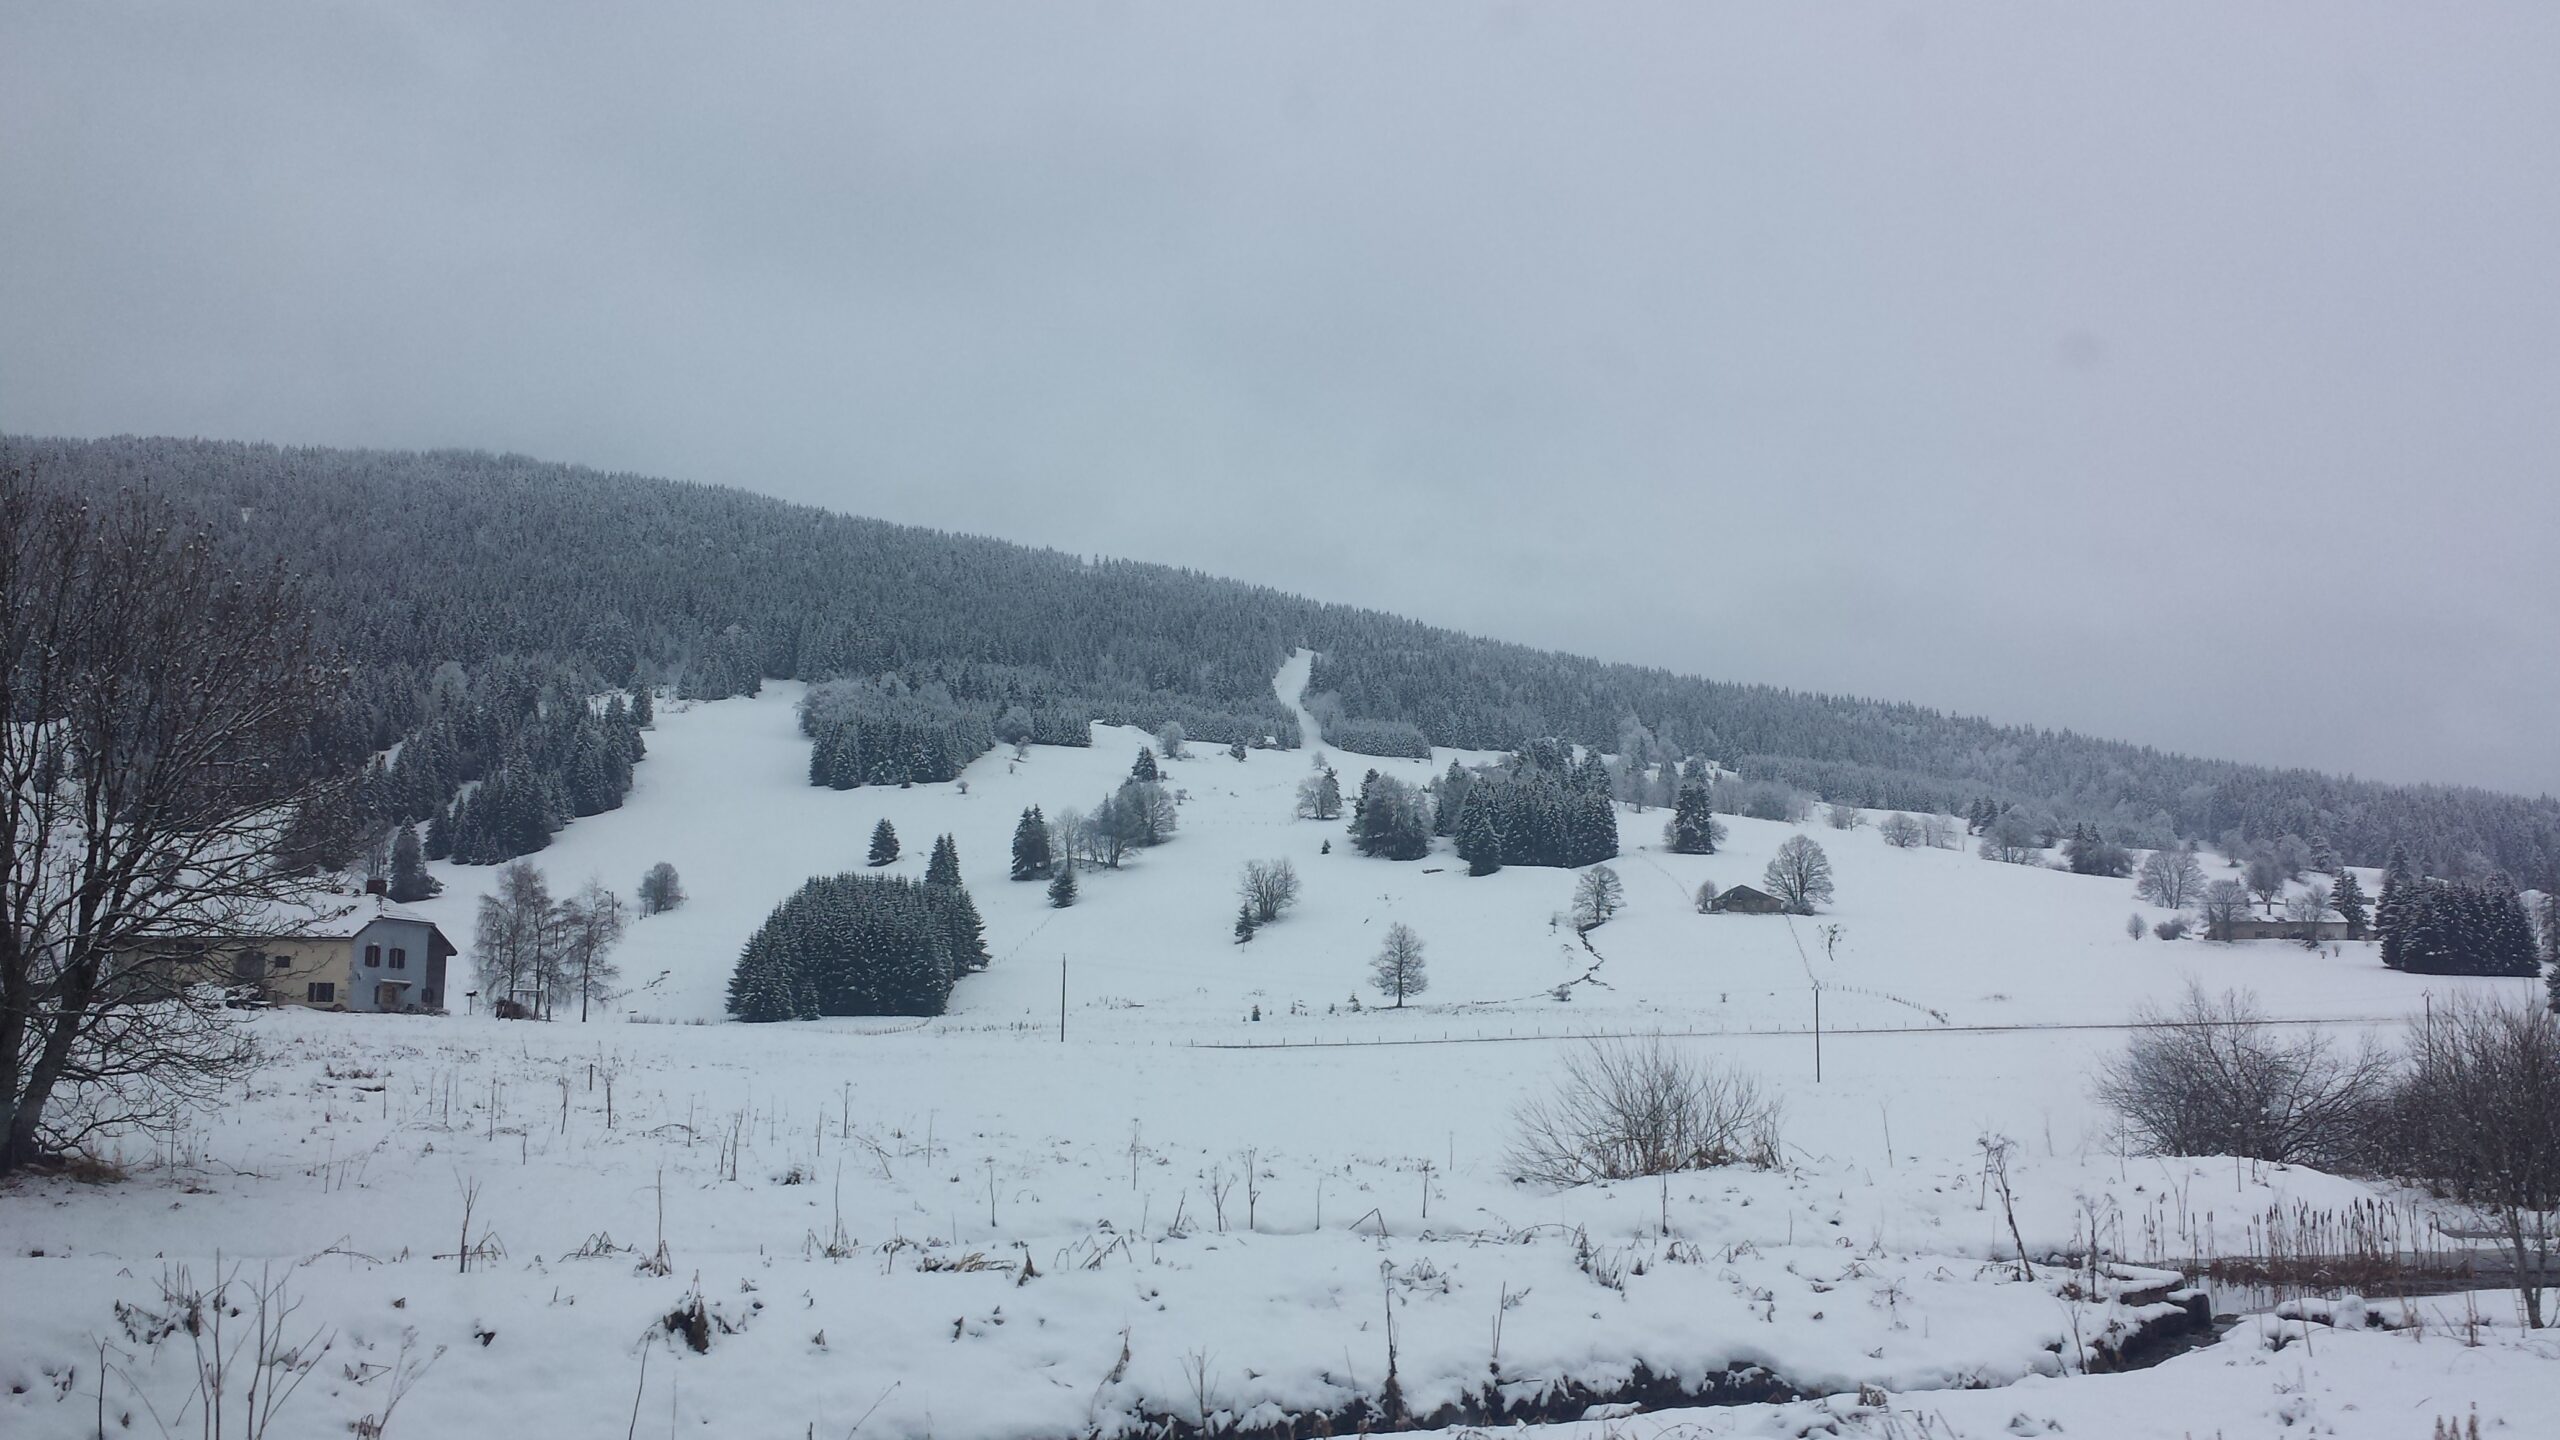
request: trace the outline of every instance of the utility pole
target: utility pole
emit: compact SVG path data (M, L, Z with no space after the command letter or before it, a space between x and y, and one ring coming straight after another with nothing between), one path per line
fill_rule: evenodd
M1817 983L1813 988L1813 1041L1816 1084L1822 1083L1821 1019L1820 1008L1821 986Z
M1059 1038L1063 1044L1066 1037L1067 1005L1067 957L1062 953L1060 970Z

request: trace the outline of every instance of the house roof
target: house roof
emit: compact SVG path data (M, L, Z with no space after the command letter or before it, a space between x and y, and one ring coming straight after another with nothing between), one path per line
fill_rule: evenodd
M1722 900L1736 897L1755 898L1774 901L1775 897L1757 888L1746 885L1736 885L1719 892L1717 899Z
M304 902L271 904L238 919L228 934L211 938L238 940L309 939L351 939L381 920L425 925L431 933L431 950L446 955L458 954L458 949L430 918L377 894L324 893Z

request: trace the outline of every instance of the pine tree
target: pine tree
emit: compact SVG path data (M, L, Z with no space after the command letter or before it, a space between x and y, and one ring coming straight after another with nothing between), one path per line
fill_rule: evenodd
M1030 880L1048 874L1052 863L1051 849L1047 823L1039 806L1033 806L1023 810L1013 838L1011 876L1016 881Z
M883 817L876 825L871 838L868 854L868 863L875 867L885 866L895 861L900 853L899 842L893 827L887 819Z
M1153 783L1161 778L1155 754L1151 748L1141 747L1130 773L1130 780Z
M1457 854L1468 863L1470 875L1479 877L1495 873L1503 864L1503 839L1495 820L1496 801L1490 784L1473 788L1466 797L1455 833Z
M2409 860L2404 846L2395 842L2391 848L2375 913L2375 927L2380 940L2381 959L2386 968L2405 969L2404 936L2407 921L2406 904L2413 882Z
M1254 937L1261 923L1253 903L1247 902L1241 905L1234 926L1235 944L1249 943Z
M1070 858L1059 862L1046 892L1051 907L1060 909L1069 908L1077 902L1078 884L1075 862Z
M962 884L954 835L946 833L937 838L929 859L925 877L926 884L957 887Z
M2350 939L2364 939L2370 912L2369 902L2353 870L2342 865L2336 871L2336 882L2332 889L2330 904L2346 922Z
M955 972L974 973L987 969L992 960L984 938L983 921L965 887L955 882L937 883L927 879L928 898L942 923Z
M1672 818L1666 830L1666 842L1674 853L1703 855L1714 854L1721 827L1713 816L1710 789L1701 782L1681 785L1674 801Z
M648 729L654 725L654 688L646 683L635 689L630 712L634 729Z
M406 904L430 898L441 892L442 886L427 873L418 832L412 823L400 826L393 847L387 897L397 903Z

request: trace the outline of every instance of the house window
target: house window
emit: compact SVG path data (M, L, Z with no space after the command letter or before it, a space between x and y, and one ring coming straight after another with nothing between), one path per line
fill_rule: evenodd
M365 950L365 962L367 966L377 968L381 965L382 957L382 947L378 945L366 945Z
M279 971L289 969L291 965L291 958L281 953L270 957L271 968Z
M404 948L395 947L390 950L390 968L397 969L404 969L406 962Z
M335 988L333 982L311 982L307 985L306 994L307 1000L313 1003L333 1003L335 999Z

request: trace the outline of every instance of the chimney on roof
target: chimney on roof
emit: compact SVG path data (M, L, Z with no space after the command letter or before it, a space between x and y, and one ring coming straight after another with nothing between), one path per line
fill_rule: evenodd
M377 875L368 878L365 883L365 893L371 896L382 897L387 896L387 882L385 878Z

